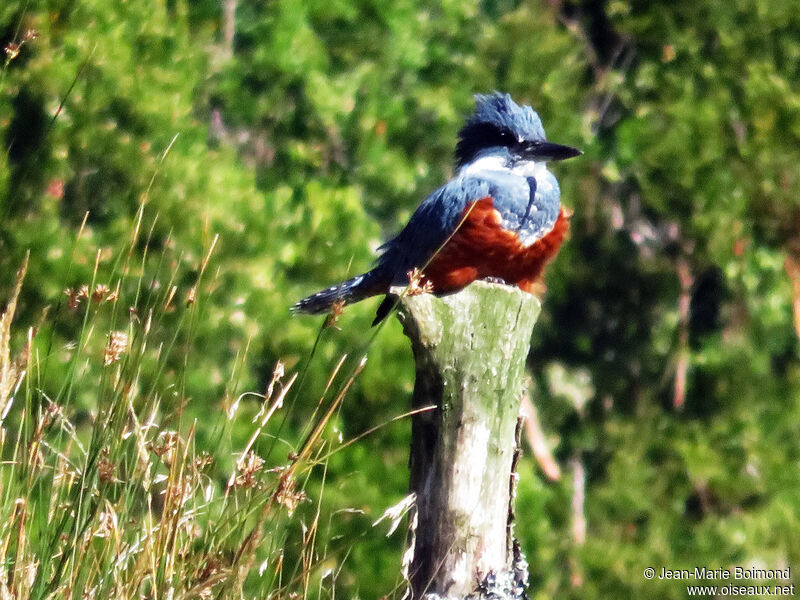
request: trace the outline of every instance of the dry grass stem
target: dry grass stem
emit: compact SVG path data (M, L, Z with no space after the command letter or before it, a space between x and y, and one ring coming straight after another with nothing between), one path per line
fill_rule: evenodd
M28 266L29 256L27 255L17 273L11 295L0 318L0 416L0 421L6 415L11 397L20 384L25 373L30 345L30 335L29 340L28 351L12 359L10 346L11 342L11 326L15 313L19 296Z

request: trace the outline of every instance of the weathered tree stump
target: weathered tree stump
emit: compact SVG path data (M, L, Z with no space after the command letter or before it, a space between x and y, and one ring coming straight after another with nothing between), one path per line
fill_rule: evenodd
M457 294L441 297L425 294L401 298L397 314L411 342L416 364L416 378L412 401L414 407L437 405L435 410L419 413L413 417L410 463L410 490L416 493L418 516L415 550L410 572L412 598L523 598L528 570L512 533L514 465L517 448L516 431L531 334L541 307L538 299L515 288L478 281Z

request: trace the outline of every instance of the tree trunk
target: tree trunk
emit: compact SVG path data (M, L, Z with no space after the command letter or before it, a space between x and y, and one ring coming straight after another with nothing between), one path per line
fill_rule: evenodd
M523 598L528 568L512 535L513 503L518 433L517 426L531 332L540 311L540 300L515 288L478 281L457 294L439 298L429 294L401 298L398 313L406 335L411 339L416 365L416 378L413 396L413 407L436 405L438 409L414 415L410 459L410 490L416 493L418 516L415 547L410 573L413 598L489 598Z
M236 18L237 0L223 0L223 31L225 47L229 54L229 56L233 56L236 25Z

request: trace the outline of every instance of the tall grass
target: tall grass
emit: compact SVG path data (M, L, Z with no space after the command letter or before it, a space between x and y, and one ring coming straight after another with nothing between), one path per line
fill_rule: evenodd
M225 393L228 407L202 425L212 438L199 445L191 402L184 396L184 368L201 349L195 344L194 331L214 280L209 275L216 239L209 244L199 265L191 266L197 277L190 289L181 288L183 263L178 261L167 271L164 257L148 257L149 240L143 229L143 208L127 244L113 261L96 260L91 280L68 290L53 311L27 331L17 331L14 321L17 303L23 291L27 261L20 269L0 322L0 580L0 599L100 598L136 599L243 598L320 598L324 586L335 586L335 573L323 569L326 550L316 544L320 515L318 496L312 504L303 491L313 467L323 473L332 449L323 433L364 364L362 358L346 369L344 358L334 370L303 441L293 446L286 459L268 465L257 450L265 447L265 429L282 413L288 396L299 390L298 374L288 374L278 362L264 394L240 391L239 368L230 374ZM67 315L75 327L72 341L61 349L54 344L51 328L58 315ZM252 422L240 423L237 400L246 395L258 395L263 408ZM66 378L54 382L48 371L56 361L67 361ZM252 429L245 445L234 446L232 427ZM304 518L299 524L296 510L302 503ZM245 351L237 358L240 366L247 358Z

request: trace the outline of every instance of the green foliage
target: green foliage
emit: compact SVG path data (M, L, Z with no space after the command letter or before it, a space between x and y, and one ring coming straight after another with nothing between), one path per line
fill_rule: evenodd
M274 465L302 440L331 371L343 353L358 357L369 342L374 301L348 309L335 329L324 329L309 363L320 320L289 317L288 308L297 298L367 268L378 244L401 226L421 198L449 177L456 133L475 93L499 88L537 107L552 139L582 147L584 157L556 166L565 204L573 208L572 236L547 274L549 288L531 356L536 405L567 476L579 462L586 471L586 544L573 542L570 476L555 484L537 478L533 461L524 463L517 528L532 560L533 597L684 597L683 585L643 580L644 567L795 563L800 560L797 463L800 369L792 303L800 301L800 179L800 17L790 2L746 0L722 3L448 1L433 5L417 1L238 2L232 46L227 46L225 3L145 0L134 2L9 1L0 5L0 45L8 48L0 78L0 298L8 297L16 269L30 250L30 268L18 309L16 349L23 347L24 327L41 324L36 347L42 367L28 384L35 411L44 406L41 392L69 404L67 418L91 419L105 372L94 363L76 361L73 349L86 325L81 315L68 309L63 289L118 283L125 302L97 323L104 328L162 307L149 345L173 350L143 360L142 385L177 390L160 399L164 417L186 402L185 424L197 416L196 447L216 444L226 409L242 390L264 391L277 358L306 372L274 445L262 438L258 447ZM342 594L378 598L397 584L403 536L386 541L369 523L405 493L408 424L401 420L332 455L306 482L311 498L325 492L318 543L333 550L314 577L333 567ZM398 325L389 321L370 345L368 363L332 423L346 440L405 411L413 379L411 357ZM253 430L239 424L230 429L231 449L241 448ZM199 295L189 323L181 309L193 292ZM259 402L244 396L238 410L254 416ZM7 418L24 424L18 403ZM196 287L212 245L204 286ZM163 309L171 293L175 310Z

